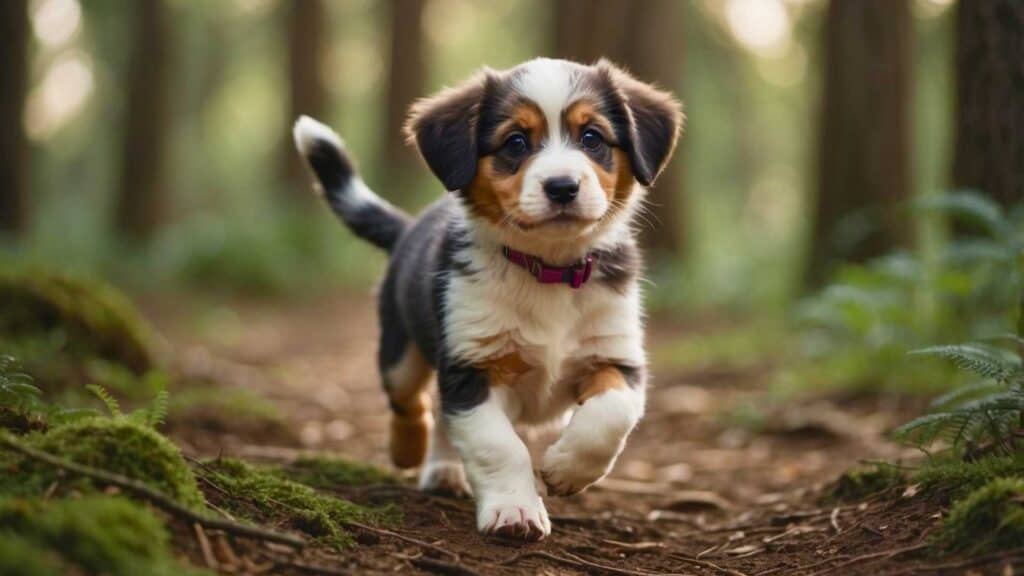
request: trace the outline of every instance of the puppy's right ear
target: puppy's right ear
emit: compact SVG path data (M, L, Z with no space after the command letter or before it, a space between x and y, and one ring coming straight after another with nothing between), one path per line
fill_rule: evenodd
M435 95L418 101L413 104L404 129L408 142L415 145L433 173L438 177L448 191L455 191L467 187L475 177L478 157L477 128L482 103L493 81L493 72L487 68L459 87L446 89Z

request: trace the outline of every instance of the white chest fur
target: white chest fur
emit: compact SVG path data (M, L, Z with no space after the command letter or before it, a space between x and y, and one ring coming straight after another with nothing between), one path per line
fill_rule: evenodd
M642 317L638 286L634 283L619 292L595 279L576 290L562 284L541 284L526 271L513 265L500 256L472 249L463 255L476 273L452 276L448 289L444 319L448 351L457 360L489 368L496 385L507 386L511 397L517 400L518 419L530 422L544 421L558 416L575 401L575 389L580 377L596 364L607 363L644 364Z

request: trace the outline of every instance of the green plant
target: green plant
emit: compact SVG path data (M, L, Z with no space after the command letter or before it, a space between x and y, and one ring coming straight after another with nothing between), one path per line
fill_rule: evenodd
M917 351L913 354L939 357L949 360L959 369L980 376L982 380L956 389L936 399L932 404L933 412L912 420L895 431L896 436L925 448L938 439L946 440L957 451L983 449L1005 454L1013 454L1017 449L1016 440L1017 432L1024 423L1024 370L1020 357L995 347L979 343L932 347Z
M928 196L914 204L914 214L940 213L974 233L954 235L933 253L923 249L920 253L897 252L863 264L845 266L839 270L831 284L799 305L797 316L800 333L796 348L805 368L786 375L786 381L805 386L828 385L876 390L881 389L928 393L958 387L962 382L934 363L906 361L906 351L940 341L969 341L1012 330L1021 292L1020 260L1024 246L1024 228L1020 210L1008 213L983 195L967 192Z

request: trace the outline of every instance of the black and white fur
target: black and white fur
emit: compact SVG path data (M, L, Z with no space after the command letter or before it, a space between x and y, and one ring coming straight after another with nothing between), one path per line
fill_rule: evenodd
M451 191L414 220L372 192L355 171L341 138L326 126L304 116L294 126L296 146L309 163L331 207L356 234L391 253L379 298L380 333L379 368L398 420L433 429L419 478L422 489L473 493L477 503L477 527L482 532L536 540L550 534L550 522L538 490L528 449L512 426L519 424L565 423L559 439L544 454L539 471L549 494L575 494L608 474L628 435L644 413L646 375L639 257L632 223L645 191L670 157L683 119L679 105L666 94L641 83L607 62L586 66L559 60L537 59L506 71L486 70L463 85L415 105L409 125L410 136L445 187ZM596 259L593 278L579 289L541 282L502 256L503 245L537 256L552 265L566 265L591 254ZM535 142L528 157L509 161L507 146L494 132L514 115L511 107L525 105L543 115L544 134L530 134ZM607 124L601 156L578 145L565 121L565 111L579 99L588 99ZM476 191L492 184L479 181L485 157L504 183L516 182L515 217L483 218ZM615 196L602 188L600 174L616 149L629 162L616 173L631 175L626 193ZM568 177L579 184L578 195L569 206L555 206L544 196L545 181ZM440 391L440 419L433 425L425 388L435 370ZM581 400L581 386L587 386L599 369L616 384ZM498 360L513 357L515 369L498 384ZM418 465L415 446L404 465Z

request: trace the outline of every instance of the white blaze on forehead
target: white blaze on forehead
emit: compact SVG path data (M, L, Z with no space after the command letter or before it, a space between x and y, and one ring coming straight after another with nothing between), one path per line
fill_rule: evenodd
M561 138L562 124L561 119L562 113L574 95L575 89L573 81L573 64L567 61L542 58L538 58L523 65L524 71L517 79L516 87L521 94L538 105L545 117L549 132L549 142L559 142Z

